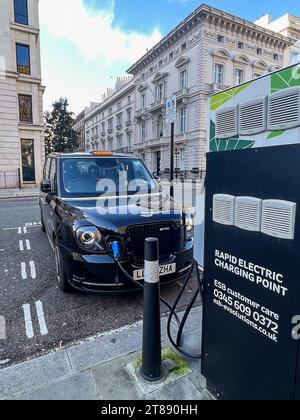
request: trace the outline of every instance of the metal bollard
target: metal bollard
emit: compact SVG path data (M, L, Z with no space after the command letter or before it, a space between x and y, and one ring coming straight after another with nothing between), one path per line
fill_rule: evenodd
M143 378L149 382L155 382L161 380L164 374L162 365L161 344L161 329L160 306L160 293L159 270L159 243L157 238L148 238L145 242L145 267L144 302L143 340L143 356L142 365L140 373Z

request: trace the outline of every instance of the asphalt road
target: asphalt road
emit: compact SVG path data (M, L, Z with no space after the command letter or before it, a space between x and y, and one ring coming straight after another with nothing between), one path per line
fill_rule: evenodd
M37 199L14 199L12 200L0 200L0 333L0 368L52 349L66 345L78 340L116 329L141 320L143 311L143 299L141 293L112 297L105 297L97 295L88 295L75 292L71 294L64 294L58 289L55 278L54 256L46 235L41 230L39 224L39 211ZM180 283L162 288L162 296L172 303L181 288ZM180 305L181 310L189 300L195 287L193 281L185 294ZM166 308L162 308L162 312L166 312Z

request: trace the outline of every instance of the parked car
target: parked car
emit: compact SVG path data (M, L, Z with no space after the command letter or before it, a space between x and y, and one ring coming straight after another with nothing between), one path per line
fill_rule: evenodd
M105 293L119 293L131 291L134 287L120 270L116 264L112 250L112 244L117 241L120 249L120 262L129 275L137 281L143 281L144 273L144 240L149 237L158 237L160 246L161 284L179 280L187 273L193 261L193 228L192 217L188 215L171 200L161 192L158 184L141 160L131 155L117 155L107 152L92 152L94 153L52 154L46 159L39 201L41 213L42 228L47 234L55 255L57 283L62 291L67 292L74 288L84 292Z

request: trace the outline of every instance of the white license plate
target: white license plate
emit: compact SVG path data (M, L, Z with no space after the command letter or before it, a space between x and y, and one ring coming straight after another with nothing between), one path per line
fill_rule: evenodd
M174 264L171 264L160 266L160 276L165 276L176 273L177 268L176 263L172 263ZM144 269L140 269L142 270L135 270L133 273L133 277L135 281L139 281L144 280Z

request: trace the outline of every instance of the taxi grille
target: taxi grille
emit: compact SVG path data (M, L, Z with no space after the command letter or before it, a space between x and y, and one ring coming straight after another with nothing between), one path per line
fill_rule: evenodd
M170 223L163 224L155 224L139 226L130 227L127 232L128 237L127 244L127 248L131 255L133 262L137 264L144 264L144 245L145 239L150 238L158 238L159 242L159 252L160 262L165 261L169 259L172 254L177 251L178 245L176 230L174 225Z

